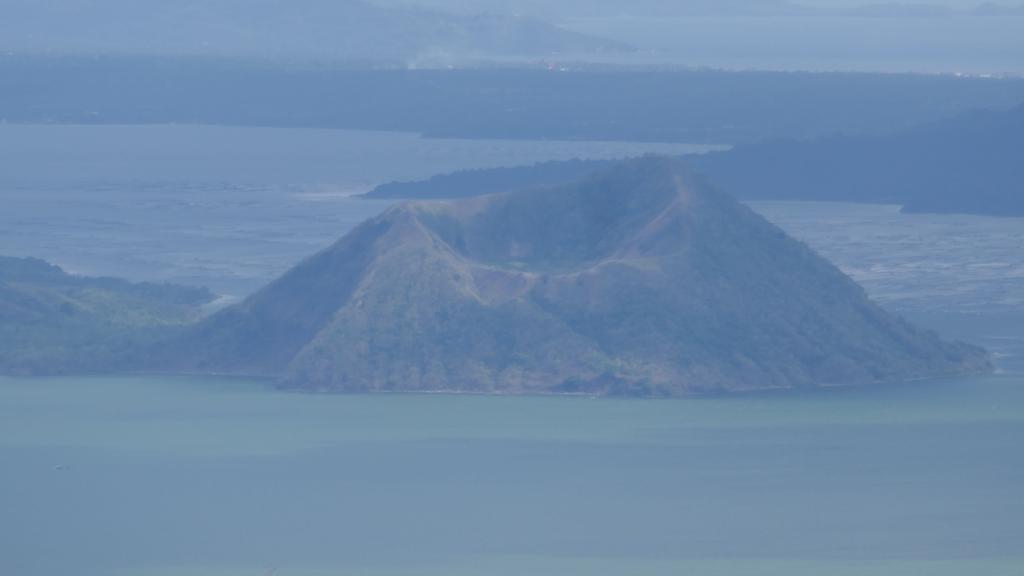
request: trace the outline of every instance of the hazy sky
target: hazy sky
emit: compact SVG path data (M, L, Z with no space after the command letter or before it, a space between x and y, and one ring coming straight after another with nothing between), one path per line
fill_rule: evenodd
M827 8L845 8L859 6L885 4L920 5L966 9L973 8L989 0L908 0L904 2L886 0L604 0L376 0L379 4L428 6L459 11L490 11L556 13L563 14L574 13L582 15L594 11L616 11L622 13L641 12L654 10L665 13L682 12L705 6L748 7L753 10L763 10L768 6L789 4ZM1020 5L1014 0L994 3L1008 5Z
M636 57L615 63L721 67L727 68L1024 74L1024 0L1008 0L1000 5L1018 7L1015 15L977 15L972 12L983 0L912 0L904 4L875 0L371 0L377 5L429 7L463 14L496 13L535 15L573 31L625 43L638 49ZM417 64L471 62L476 55L548 57L567 53L547 46L569 46L576 58L591 40L553 38L559 34L507 22L464 17L454 20L407 11L382 11L353 0L153 0L0 0L0 51L10 52L229 55L374 61L390 58ZM870 17L851 17L848 8L868 6L856 15Z

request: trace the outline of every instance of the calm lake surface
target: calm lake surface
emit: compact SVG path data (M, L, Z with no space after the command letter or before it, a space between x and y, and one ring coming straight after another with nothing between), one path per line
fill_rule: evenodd
M583 398L402 395L322 396L276 392L266 383L228 379L148 377L0 380L0 573L14 575L213 575L572 574L853 575L902 574L1002 576L1024 571L1024 458L1024 378L1006 375L870 388L673 401L595 400Z

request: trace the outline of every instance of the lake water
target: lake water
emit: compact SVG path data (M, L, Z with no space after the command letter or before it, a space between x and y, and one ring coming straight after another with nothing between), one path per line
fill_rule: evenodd
M751 204L754 209L795 237L805 242L861 284L872 298L888 309L947 337L980 344L996 355L998 371L1024 371L1024 219L950 214L902 214L897 206L802 202L756 202Z
M1024 572L1024 458L1024 378L1009 375L870 388L671 401L417 395L321 396L277 392L265 383L242 380L144 377L0 381L0 574L51 575L470 575L683 574L790 576L898 574L1000 576Z
M980 343L997 353L997 375L892 386L671 401L415 395L323 396L277 392L269 382L236 379L143 377L0 380L0 574L23 576L297 576L628 575L793 576L1003 576L1024 573L1024 300L1024 220L946 215L902 215L895 207L757 202L754 208L832 260L890 309L950 336ZM197 281L239 297L387 205L347 196L379 180L428 176L435 171L581 155L612 156L645 151L641 144L428 141L409 135L175 127L0 127L0 151L11 169L0 176L0 252L48 257L73 270L155 280ZM335 145L338 160L318 146Z
M463 169L523 165L540 161L579 158L620 158L652 153L680 154L722 148L702 145L621 142L427 139L408 133L337 130L162 125L125 126L0 125L0 255L41 257L77 273L205 285L219 293L239 297L255 290L309 254L328 245L359 222L382 211L389 203L351 198L383 182L425 178L435 174Z

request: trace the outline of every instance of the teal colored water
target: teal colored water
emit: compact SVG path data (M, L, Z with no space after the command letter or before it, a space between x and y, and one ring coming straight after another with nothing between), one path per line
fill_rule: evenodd
M324 396L279 392L266 382L230 379L147 377L0 380L0 573L23 575L280 575L617 574L806 575L949 574L1000 575L1024 573L1024 458L1024 379L1017 374L875 387L668 401L590 399L579 397L508 397L409 395Z

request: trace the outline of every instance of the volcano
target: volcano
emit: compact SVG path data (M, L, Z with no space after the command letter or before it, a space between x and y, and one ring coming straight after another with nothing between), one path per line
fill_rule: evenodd
M729 196L714 189L678 161L656 156L621 163L572 185L456 200L399 204L357 227L334 245L304 261L248 299L197 324L174 348L177 366L192 371L274 375L287 387L320 391L404 391L665 396L896 381L988 370L988 354L971 345L947 342L892 315L869 300L862 288L823 258Z

